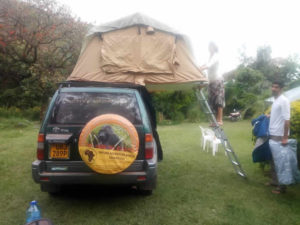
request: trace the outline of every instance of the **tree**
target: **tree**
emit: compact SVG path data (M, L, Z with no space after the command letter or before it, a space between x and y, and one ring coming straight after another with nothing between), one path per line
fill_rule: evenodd
M287 58L272 58L271 55L272 51L270 46L265 46L258 48L255 60L247 57L245 53L241 50L241 65L235 70L227 74L227 79L230 79L227 83L225 92L226 96L226 104L225 113L231 112L234 108L242 111L245 117L250 117L257 113L262 113L264 110L264 99L270 96L270 88L272 80L283 80L288 85L295 87L295 85L299 84L300 75L299 70L300 67L297 56L291 56Z
M284 80L288 84L295 81L300 79L300 70L299 72L300 67L299 63L299 59L297 55L293 55L295 56L290 56L287 58L279 58L273 59L273 62L276 66L277 71L275 73L278 79Z
M264 77L262 73L258 70L253 69L248 67L240 66L236 71L236 84L239 88L245 92L251 92L259 94L261 93L261 81L263 81Z
M239 57L241 64L241 65L246 66L247 66L253 63L254 59L251 57L247 56L246 51L246 46L244 45L243 44L239 50Z
M264 75L267 80L271 82L274 80L280 80L285 81L286 85L300 78L300 70L299 59L297 55L291 56L287 58L272 58L271 55L272 51L270 46L264 46L259 48L258 47L256 59L252 64L249 64L250 67L256 70L258 70Z
M76 61L79 54L82 40L88 28L88 24L82 22L78 19L72 17L69 11L64 7L51 0L29 0L25 1L11 0L1 0L0 9L0 82L1 87L0 96L2 103L7 106L16 105L20 107L31 107L38 103L29 101L11 101L4 97L10 92L16 95L21 93L28 94L32 97L36 97L39 103L45 102L56 83L64 79L71 71ZM21 99L24 95L19 96Z

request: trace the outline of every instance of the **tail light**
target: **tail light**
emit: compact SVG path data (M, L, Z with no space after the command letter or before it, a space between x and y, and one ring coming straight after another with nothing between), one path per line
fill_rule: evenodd
M153 138L152 134L147 133L146 135L145 133L145 159L152 159L154 154L154 147Z
M44 159L44 140L45 138L43 133L39 133L38 135L38 139L37 152L37 159L42 160Z

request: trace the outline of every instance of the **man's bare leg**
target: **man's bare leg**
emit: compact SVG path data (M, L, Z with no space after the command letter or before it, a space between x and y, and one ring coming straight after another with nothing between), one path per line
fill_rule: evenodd
M222 121L223 115L223 108L222 107L218 107L217 114L217 123L218 121L219 125L223 125L223 119Z

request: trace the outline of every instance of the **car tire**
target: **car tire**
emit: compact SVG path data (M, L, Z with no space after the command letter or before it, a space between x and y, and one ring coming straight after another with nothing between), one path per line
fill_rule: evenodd
M138 194L145 196L149 196L153 194L153 190L150 190L138 189Z
M51 184L47 184L41 183L43 184L40 184L41 191L46 192L50 193L48 194L55 196L53 195L57 195L61 193L61 187L59 185Z
M138 191L139 194L144 195L152 195L153 191L156 187L157 183L157 175L156 175L151 179L146 182L147 183L142 184L137 187Z

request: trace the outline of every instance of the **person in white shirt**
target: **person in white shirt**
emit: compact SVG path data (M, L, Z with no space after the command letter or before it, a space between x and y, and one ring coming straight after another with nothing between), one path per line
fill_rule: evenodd
M272 85L272 94L275 100L274 101L271 108L270 118L269 131L270 138L269 143L271 151L273 156L273 160L271 163L271 167L272 181L269 183L278 187L272 191L274 194L278 194L286 192L286 186L278 184L278 181L275 170L276 166L276 161L274 160L274 156L277 155L277 151L279 151L278 147L278 143L281 143L282 146L286 146L288 142L289 131L290 123L290 105L289 101L282 93L283 88L284 84L280 81L274 81Z
M210 105L212 109L216 115L216 119L219 125L223 125L223 109L225 106L225 95L223 79L222 78L218 72L219 66L219 59L218 48L216 44L210 41L209 46L209 50L210 54L208 62L203 66L200 67L201 70L207 70L207 74L209 83L208 88L208 100Z

